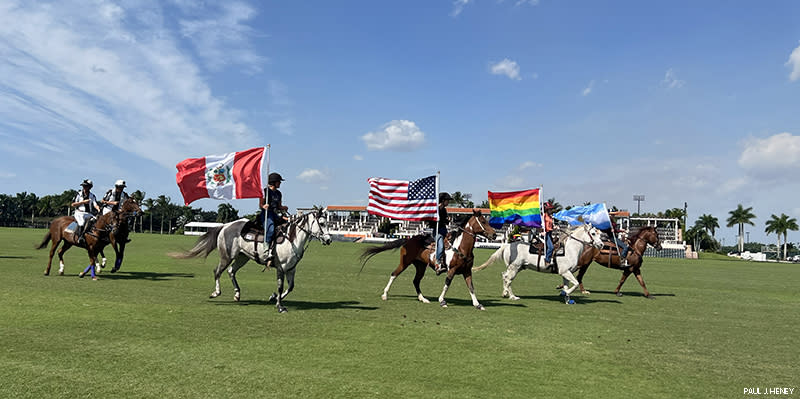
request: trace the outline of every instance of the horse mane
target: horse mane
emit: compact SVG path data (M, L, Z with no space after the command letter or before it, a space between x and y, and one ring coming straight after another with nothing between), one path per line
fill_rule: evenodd
M469 221L472 216L472 215L459 214L455 216L454 217L454 223L460 227L464 228Z
M644 226L639 228L636 231L629 234L628 241L632 243L636 241L644 231L654 231L656 227L652 226Z

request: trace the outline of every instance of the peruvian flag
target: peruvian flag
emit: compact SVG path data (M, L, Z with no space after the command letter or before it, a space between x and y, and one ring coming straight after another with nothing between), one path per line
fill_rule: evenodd
M219 155L211 155L200 158L187 158L176 165L177 170L176 179L186 205L198 199L205 198L224 199L263 198L262 176L262 167L266 151L264 146L243 151Z

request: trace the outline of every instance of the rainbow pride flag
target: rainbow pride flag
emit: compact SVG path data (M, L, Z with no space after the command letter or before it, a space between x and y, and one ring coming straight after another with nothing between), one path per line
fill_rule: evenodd
M488 196L491 212L491 217L488 223L495 228L499 228L506 223L535 228L542 228L542 222L540 204L540 188L527 190L511 192L488 192Z

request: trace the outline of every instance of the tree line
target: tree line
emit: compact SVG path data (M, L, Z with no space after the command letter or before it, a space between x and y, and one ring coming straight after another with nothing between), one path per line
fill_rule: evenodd
M228 203L220 203L216 211L207 211L173 203L170 197L163 195L153 198L148 198L145 192L137 190L129 194L143 207L143 213L133 220L132 230L137 232L168 233L181 232L185 224L192 221L215 222L226 223L240 218L238 210ZM0 226L15 227L31 226L36 227L46 227L53 218L71 215L74 209L70 206L77 194L77 190L71 189L58 194L53 194L40 197L33 193L23 192L14 195L0 194ZM251 214L244 217L254 218L256 214ZM98 199L102 198L101 194Z

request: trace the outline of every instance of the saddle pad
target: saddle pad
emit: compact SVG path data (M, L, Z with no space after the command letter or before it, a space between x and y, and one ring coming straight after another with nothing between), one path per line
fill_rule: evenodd
M66 227L64 231L70 233L75 233L78 225L77 222L72 222Z

